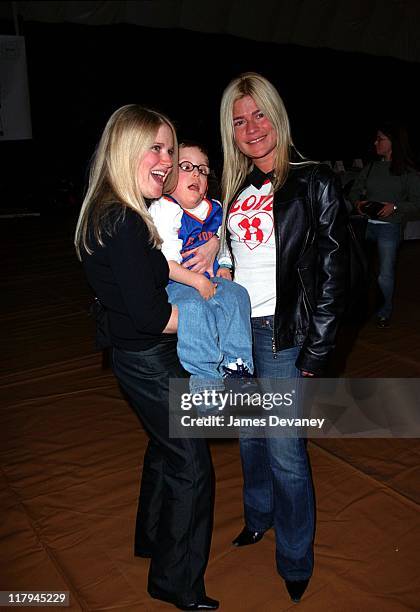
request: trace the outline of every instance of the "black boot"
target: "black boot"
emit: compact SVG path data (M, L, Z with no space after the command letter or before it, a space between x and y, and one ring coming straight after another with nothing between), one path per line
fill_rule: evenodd
M232 542L233 545L237 547L254 544L260 541L263 537L265 532L263 531L260 532L256 531L251 531L245 526L241 532Z
M285 580L285 584L288 592L293 602L299 602L309 583L309 579L306 580L292 581Z

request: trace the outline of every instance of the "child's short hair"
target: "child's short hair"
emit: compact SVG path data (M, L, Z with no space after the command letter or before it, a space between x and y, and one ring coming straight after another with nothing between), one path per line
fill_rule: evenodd
M197 141L191 140L182 140L179 144L179 149L184 148L197 148L206 156L208 161L209 161L209 156L207 148L201 143Z

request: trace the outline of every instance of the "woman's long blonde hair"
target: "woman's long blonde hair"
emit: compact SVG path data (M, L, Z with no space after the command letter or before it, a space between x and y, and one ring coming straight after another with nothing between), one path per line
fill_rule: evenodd
M258 107L266 116L274 127L277 137L277 144L275 156L273 187L274 191L281 187L286 180L289 169L289 151L292 144L289 120L284 104L276 88L266 79L257 73L247 72L232 80L224 91L221 103L220 119L221 135L224 159L222 182L222 196L225 204L229 203L253 167L253 161L243 154L235 144L233 120L233 107L236 101L248 95L252 97Z
M165 192L169 192L177 185L178 171L178 149L175 128L167 117L156 111L132 104L121 107L113 113L106 125L92 161L87 192L82 205L75 233L75 247L80 260L82 249L92 255L91 240L103 246L103 235L112 233L116 223L115 216L112 221L108 216L111 210L115 210L116 203L121 206L120 218L124 215L126 208L131 208L142 218L149 232L150 244L154 247L159 247L162 242L149 212L138 182L138 169L139 161L151 146L160 127L165 124L172 130L174 145L173 170L165 182Z

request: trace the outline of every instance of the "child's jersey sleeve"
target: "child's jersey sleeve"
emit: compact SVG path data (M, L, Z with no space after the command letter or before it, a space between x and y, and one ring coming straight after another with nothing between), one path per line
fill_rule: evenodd
M183 211L179 205L171 200L163 197L155 201L150 205L149 210L159 234L163 241L162 248L162 252L168 261L174 261L178 263L182 263L182 258L181 254L182 246L182 241L179 237L179 230L181 226L181 222Z

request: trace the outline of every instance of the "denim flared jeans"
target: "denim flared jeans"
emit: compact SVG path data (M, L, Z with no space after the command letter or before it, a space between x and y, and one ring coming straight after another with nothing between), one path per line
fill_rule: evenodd
M313 486L305 440L295 437L240 438L240 448L244 479L244 511L246 527L253 531L265 531L274 526L276 541L276 561L279 574L286 580L304 580L310 577L313 571L314 503ZM276 353L272 353L273 317L252 318L254 349L254 362L256 374L261 381L264 392L273 390L275 382L270 385L269 379L299 378L300 374L295 365L299 347L293 347Z

